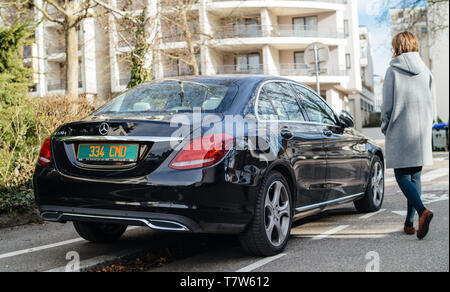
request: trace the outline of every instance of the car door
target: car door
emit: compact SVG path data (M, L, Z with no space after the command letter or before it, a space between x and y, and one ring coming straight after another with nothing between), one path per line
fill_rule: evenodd
M326 155L323 149L323 139L318 126L313 124L307 123L306 115L291 87L289 82L276 81L267 83L262 88L259 99L259 104L269 104L274 108L280 133L280 139L282 147L282 152L281 157L285 160L289 162L294 172L298 191L297 194L296 207L300 207L322 202L326 194L324 190L326 171ZM263 116L259 118L271 118Z
M314 107L314 111L308 111L311 120L320 124L324 141L324 150L326 153L326 186L328 190L327 200L332 200L355 194L362 192L364 185L364 181L361 176L362 160L365 149L365 139L359 136L355 135L353 129L345 129L340 126L336 115L333 111L323 99L310 89L303 88L303 97L310 105Z

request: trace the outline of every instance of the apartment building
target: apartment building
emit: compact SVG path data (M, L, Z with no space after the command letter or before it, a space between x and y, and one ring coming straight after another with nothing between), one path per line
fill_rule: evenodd
M433 73L436 87L437 103L437 116L445 122L449 120L449 71L448 67L449 61L449 1L445 1L424 6L406 9L391 9L390 14L391 30L392 36L406 29L410 29L418 38L420 43L420 54L423 60ZM414 25L412 29L409 27L412 22Z
M360 58L361 74L362 89L361 104L361 117L362 127L370 123L370 113L375 111L376 98L374 92L374 83L373 64L373 60L372 58L373 54L371 45L370 40L370 34L367 26L359 26L360 49L360 53L361 59Z
M320 94L338 112L343 109L350 111L355 117L357 128L361 128L367 112L373 110L373 97L370 49L367 41L364 46L360 35L368 35L367 28L360 28L358 23L357 0L204 0L200 0L191 8L194 22L193 27L201 31L198 43L198 55L199 71L201 75L233 74L255 74L278 75L308 84L315 89L316 79L311 68L304 62L304 52L308 45L314 42L320 42L328 46L330 54L329 62L320 69ZM124 91L130 77L130 68L129 55L134 44L123 40L124 31L118 19L110 15L104 18L84 20L79 28L80 50L80 93L84 93L102 98ZM37 30L35 50L38 57L36 84L34 95L41 96L60 93L63 89L64 67L65 54L59 41L64 39L62 35L57 36L57 27L44 21ZM191 74L189 67L159 55L155 60L153 68L154 78L160 78ZM164 41L159 44L161 50L175 50L184 48L186 44L180 40L169 30L162 20L158 32ZM145 4L164 12L164 6L157 0L147 0ZM120 8L122 2L118 0L109 0L110 5ZM143 7L134 7L137 11Z

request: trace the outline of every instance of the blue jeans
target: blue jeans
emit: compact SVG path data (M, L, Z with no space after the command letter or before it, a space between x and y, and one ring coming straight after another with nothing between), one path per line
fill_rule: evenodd
M415 211L417 210L419 217L426 209L423 204L421 198L421 175L422 167L413 167L411 168L404 168L394 169L395 177L399 186L403 193L406 197L408 202L407 207L407 214L405 224L405 226L413 226L414 220Z

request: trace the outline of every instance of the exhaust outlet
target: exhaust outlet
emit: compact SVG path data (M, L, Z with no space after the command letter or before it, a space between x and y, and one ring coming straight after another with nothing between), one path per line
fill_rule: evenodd
M58 222L62 215L63 214L61 214L57 212L42 212L41 215L42 219L46 221Z

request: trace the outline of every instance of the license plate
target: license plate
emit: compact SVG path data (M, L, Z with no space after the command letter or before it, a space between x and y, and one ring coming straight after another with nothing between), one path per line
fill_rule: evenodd
M77 159L80 161L120 161L133 162L137 160L139 145L137 144L79 144L78 148Z

